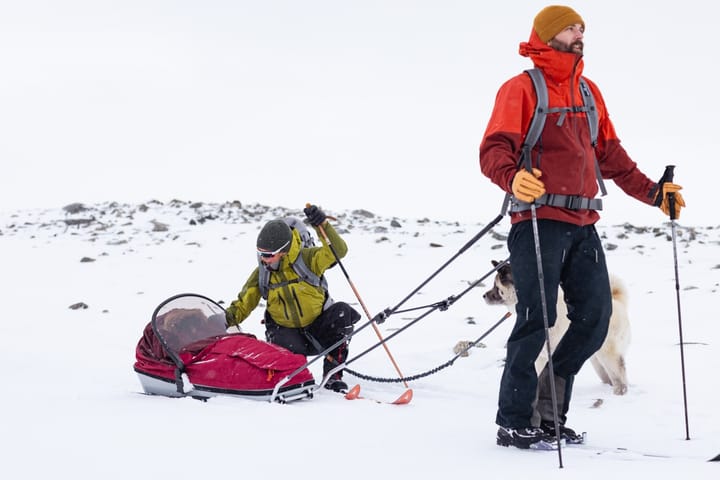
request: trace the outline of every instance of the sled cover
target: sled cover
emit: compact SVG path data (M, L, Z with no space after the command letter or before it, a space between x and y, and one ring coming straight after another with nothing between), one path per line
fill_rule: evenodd
M136 361L134 366L146 393L174 396L189 396L207 397L219 394L237 395L264 399L270 395L278 382L307 364L305 357L291 352L281 347L259 340L251 334L239 333L227 334L224 309L209 298L194 294L183 294L168 299L157 308L136 347ZM283 386L281 392L314 385L314 380L308 369L302 369Z

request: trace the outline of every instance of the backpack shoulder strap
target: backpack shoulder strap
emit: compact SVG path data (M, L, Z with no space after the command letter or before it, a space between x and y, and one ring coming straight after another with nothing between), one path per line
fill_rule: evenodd
M580 79L580 88L586 115L588 122L592 146L594 149L597 145L599 131L599 117L594 97L587 83L582 76ZM597 157L595 157L595 170L597 181L603 197L608 194L605 186Z
M266 300L268 296L269 288L269 280L270 272L264 266L260 260L258 260L258 269L259 273L258 280L258 285L262 298Z
M546 118L548 111L548 97L547 86L541 71L536 68L523 71L531 78L537 99L535 109L523 142L520 156L518 160L518 167L523 167L529 171L533 170L532 169L531 151L539 139L544 127ZM501 216L506 214L513 194L506 193L501 209Z
M319 276L312 271L306 264L303 258L302 252L301 251L296 260L292 265L292 267L296 274L304 281L316 287L322 287L326 292L328 289L327 282L324 276Z
M305 262L301 251L298 255L294 263L291 264L293 271L298 275L299 279L283 282L276 284L270 284L270 272L263 265L259 265L259 270L258 285L263 299L267 300L268 295L270 288L277 288L292 283L296 283L300 281L304 281L316 287L321 287L328 293L328 284L325 276L319 276L310 269Z
M580 80L580 88L588 121L592 145L594 148L597 144L599 125L599 119L595 101L591 91L585 79L581 77Z
M537 99L535 110L526 134L523 146L522 160L526 163L525 167L529 170L531 169L530 158L530 152L539 139L543 129L548 111L548 93L546 83L541 71L536 68L524 70L530 77L533 84Z

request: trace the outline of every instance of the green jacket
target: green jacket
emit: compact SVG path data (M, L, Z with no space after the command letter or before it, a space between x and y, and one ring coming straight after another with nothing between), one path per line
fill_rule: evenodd
M267 311L278 325L291 328L300 328L308 326L322 313L326 298L326 291L321 287L317 287L299 279L291 265L301 254L306 265L318 276L322 276L326 270L336 263L335 255L317 228L315 228L323 246L318 247L302 248L299 232L293 229L293 237L289 252L282 257L277 271L272 271L270 275L270 285L289 282L278 288L270 288L267 300ZM258 305L262 297L259 286L259 268L265 268L260 264L251 274L237 297L227 309L228 325L237 325L246 319ZM339 258L343 258L347 252L347 245L332 226L327 221L323 226L328 238Z

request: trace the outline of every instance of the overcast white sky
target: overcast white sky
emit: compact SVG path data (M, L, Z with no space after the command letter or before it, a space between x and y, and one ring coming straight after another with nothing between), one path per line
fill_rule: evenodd
M503 81L531 64L517 54L518 43L528 38L533 16L549 2L405 1L218 1L125 0L1 1L0 6L0 149L0 209L54 207L73 202L170 200L227 201L299 207L309 200L328 209L365 208L391 214L489 221L498 213L503 194L478 171L477 150L498 88ZM714 130L719 104L712 89L715 55L711 7L699 1L586 1L569 2L586 20L586 75L600 84L623 144L651 178L659 178L666 164L676 164L676 182L684 185L688 208L680 220L690 224L707 224L713 172L718 172ZM663 217L611 187L604 221L661 222Z

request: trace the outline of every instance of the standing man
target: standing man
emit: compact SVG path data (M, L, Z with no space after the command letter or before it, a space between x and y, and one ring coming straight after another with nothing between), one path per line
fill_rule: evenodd
M565 425L575 376L585 362L602 344L606 335L612 308L608 274L602 245L594 226L598 219L602 201L595 198L603 179L611 179L628 195L649 205L658 205L666 215L673 207L676 219L685 204L678 185L669 182L655 183L642 173L620 144L599 89L588 78L582 82L585 21L571 7L554 5L543 9L535 16L529 41L520 43L519 54L529 58L546 82L549 108L539 139L523 153L523 146L537 103L537 96L530 76L523 72L504 83L498 92L492 114L480 146L479 157L481 171L510 196L511 228L508 239L511 265L518 299L516 322L507 342L507 358L500 386L497 417L497 445L521 448L557 448L551 390L554 382L561 438L570 443L582 443L582 437ZM548 367L537 376L533 363L546 342L532 216L534 203L541 254L548 323L554 326L559 286L563 289L568 307L570 327L552 355L554 378L550 378ZM588 89L594 99L597 115L597 143L591 141L591 124L583 99Z
M334 302L328 292L327 283L323 276L324 272L337 263L336 253L340 259L347 253L347 245L328 221L325 212L313 205L303 209L309 223L317 230L323 228L333 247L320 235L322 247L304 247L299 229L290 227L285 219L271 220L262 228L257 238L257 266L252 272L237 297L226 310L227 326L237 325L247 318L263 298L267 302L264 318L267 341L281 346L295 353L306 355L315 355L333 345L352 333L354 324L360 319L360 314L345 302ZM323 374L326 378L333 368L346 361L348 353L347 339L324 358ZM342 379L342 369L328 377L324 387L336 391L347 391L347 385Z

